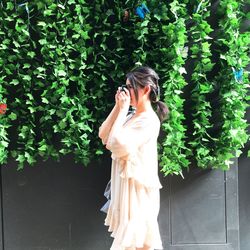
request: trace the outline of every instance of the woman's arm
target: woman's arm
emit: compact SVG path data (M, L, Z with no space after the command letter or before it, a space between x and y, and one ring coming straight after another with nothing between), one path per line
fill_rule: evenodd
M117 97L117 102L119 105L119 109L118 114L113 124L112 128L110 132L110 135L107 142L106 148L109 149L110 149L110 144L115 140L122 141L123 139L122 127L125 122L127 118L127 114L129 109L130 101L130 95L128 90L126 89L125 88L125 92L121 92Z
M103 144L105 144L107 143L107 139L114 122L115 121L117 117L119 112L119 108L118 104L115 104L115 105L110 113L106 119L102 124L99 129L99 136L102 140Z
M111 142L111 140L122 140L122 127L125 121L127 116L128 110L124 109L121 109L118 114L116 119L113 124L110 134L109 140L107 142L106 148L109 149L110 149L109 145Z

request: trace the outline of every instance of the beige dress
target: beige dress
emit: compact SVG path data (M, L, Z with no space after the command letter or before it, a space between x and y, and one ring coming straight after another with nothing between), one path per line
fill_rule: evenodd
M160 127L160 122L155 112L145 112L136 117L127 116L127 120L123 126L122 133L123 139L122 144L116 140L112 138L112 128L106 138L106 144L108 140L109 148L112 154L111 183L111 199L104 225L109 226L109 231L114 239L110 250L121 250L141 248L145 245L155 249L163 249L157 219L160 206L160 198L159 190L162 186L159 180L158 173L157 139Z

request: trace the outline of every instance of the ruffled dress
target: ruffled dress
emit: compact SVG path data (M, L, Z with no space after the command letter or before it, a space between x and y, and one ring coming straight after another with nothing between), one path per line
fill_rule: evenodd
M106 139L106 144L109 140L108 147L112 154L111 181L111 198L104 225L108 226L108 230L114 238L111 250L133 250L136 248L141 248L146 245L154 249L163 249L158 223L157 219L160 207L160 194L159 190L162 186L159 180L158 173L157 139L159 134L160 122L155 112L145 112L136 117L128 116L126 121L123 125L122 134L123 137L122 144L112 137L112 128Z

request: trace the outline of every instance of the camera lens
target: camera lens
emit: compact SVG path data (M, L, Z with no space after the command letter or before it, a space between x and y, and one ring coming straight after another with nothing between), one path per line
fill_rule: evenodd
M122 85L121 87L121 91L125 91L126 85Z

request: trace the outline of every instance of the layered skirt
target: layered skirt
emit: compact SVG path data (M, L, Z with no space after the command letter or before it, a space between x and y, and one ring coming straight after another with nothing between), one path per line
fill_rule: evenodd
M113 157L111 175L111 198L107 212L107 214L104 225L108 226L108 231L111 232L111 236L114 238L113 243L110 249L113 250L123 250L139 248L146 246L156 249L163 249L160 234L158 222L157 220L160 207L160 194L159 189L162 187L158 179L147 177L135 167L131 161L118 159Z

